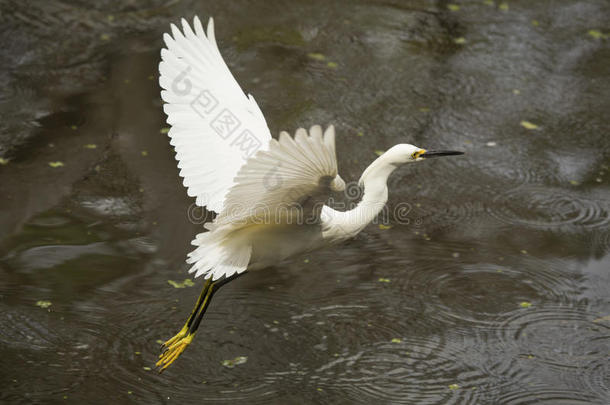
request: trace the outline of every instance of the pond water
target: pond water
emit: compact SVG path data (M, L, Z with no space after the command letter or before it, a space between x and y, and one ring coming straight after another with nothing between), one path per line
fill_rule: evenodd
M610 4L604 0L558 1L287 1L131 1L125 2L1 2L0 11L0 263L1 402L9 403L299 403L511 404L585 404L610 402L610 116ZM465 150L465 156L428 161L404 168L391 177L387 224L371 224L356 239L232 281L216 295L192 346L161 376L153 370L160 344L180 328L198 296L201 282L175 289L187 278L185 256L201 225L181 183L167 136L157 80L159 53L168 24L194 15L215 17L220 49L242 87L256 97L273 134L319 123L336 125L339 171L345 180L354 182L379 151L405 141L424 148ZM400 205L408 208L397 221L393 208ZM243 357L234 366L224 361Z

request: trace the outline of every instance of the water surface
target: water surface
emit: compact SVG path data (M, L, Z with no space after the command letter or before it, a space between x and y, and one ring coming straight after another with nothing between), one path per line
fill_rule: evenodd
M123 2L40 2L35 4L7 1L0 3L0 158L0 355L3 360L1 400L7 403L267 403L548 404L610 403L610 202L609 181L610 9L606 1L298 1L168 1ZM199 285L177 289L167 282L187 279L185 259L192 237L201 230L181 182L167 137L156 75L162 35L170 22L195 15L215 17L219 47L241 85L257 98L273 134L315 124L336 124L340 174L353 182L380 151L405 141L428 149L462 149L468 154L405 167L391 177L386 227L372 224L353 240L238 279L217 294L192 346L164 375L152 372L160 340L170 337L183 323L199 293ZM246 356L248 361L229 369L222 361ZM397 219L394 207L409 204Z

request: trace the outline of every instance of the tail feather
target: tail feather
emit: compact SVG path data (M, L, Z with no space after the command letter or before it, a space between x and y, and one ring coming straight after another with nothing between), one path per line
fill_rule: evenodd
M228 277L234 274L244 272L247 268L251 254L251 246L241 244L239 242L227 237L227 233L218 230L198 234L192 242L197 248L188 254L187 263L192 264L189 273L195 273L195 278L204 275L206 279L212 277L213 282L224 276Z

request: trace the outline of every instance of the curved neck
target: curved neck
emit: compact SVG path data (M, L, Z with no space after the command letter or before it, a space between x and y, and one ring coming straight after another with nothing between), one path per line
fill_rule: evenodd
M388 198L387 180L389 176L397 167L392 164L382 155L369 165L362 175L359 182L364 189L364 193L362 199L355 208L348 211L342 212L333 210L327 207L327 215L328 237L335 239L345 239L354 236L358 233L367 225L374 220L384 207Z

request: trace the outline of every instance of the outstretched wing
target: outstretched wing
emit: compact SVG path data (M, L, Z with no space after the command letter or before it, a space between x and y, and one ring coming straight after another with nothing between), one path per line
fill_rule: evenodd
M229 190L223 209L212 224L208 225L209 230L228 224L238 225L252 223L284 223L289 219L296 224L294 215L303 215L305 220L316 216L332 190L340 191L345 188L345 184L338 174L335 147L335 137L334 128L331 124L323 134L320 126L312 126L308 135L306 130L302 128L297 130L293 139L287 132L280 133L279 140L271 140L268 150L260 151L239 170L235 179L236 184Z
M168 116L170 143L175 147L180 173L189 196L196 197L196 204L220 213L228 191L234 183L233 179L246 160L258 151L267 149L271 136L262 112L251 95L246 96L232 75L222 58L215 41L213 19L209 20L206 36L199 19L195 16L192 30L186 20L182 19L182 33L175 25L171 25L172 35L164 34L165 48L161 50L160 75L161 97L165 101L164 110Z

